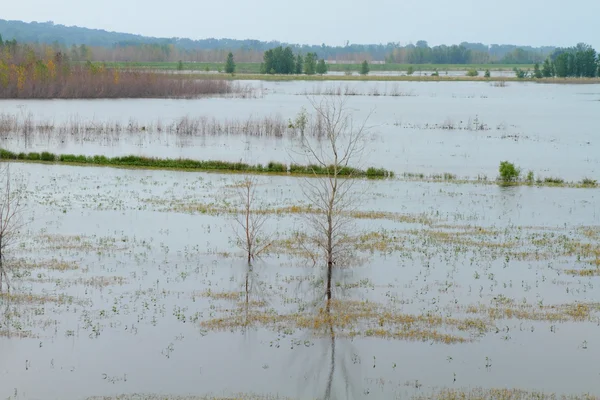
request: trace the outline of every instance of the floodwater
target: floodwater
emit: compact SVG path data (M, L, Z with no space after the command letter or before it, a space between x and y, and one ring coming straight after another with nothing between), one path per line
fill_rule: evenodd
M483 175L491 179L496 177L500 161L507 160L519 165L524 172L531 170L538 176L576 180L600 175L600 143L598 136L600 85L558 85L509 82L506 87L496 87L486 82L280 82L253 82L264 95L254 99L215 98L191 100L100 100L0 101L0 112L13 115L32 115L34 119L58 123L65 120L96 121L119 121L126 124L131 120L141 123L168 123L183 117L205 117L218 120L242 120L272 117L286 121L294 118L304 108L310 113L311 105L306 95L347 87L360 94L397 92L401 96L350 96L346 102L356 122L366 121L373 136L365 164L386 168L396 172L433 173L451 173L461 177ZM155 135L129 136L107 146L103 138L71 144L69 140L51 141L42 139L24 141L20 134L1 139L4 147L13 150L43 151L48 149L62 153L121 155L131 154L164 157L182 157L266 163L270 161L291 162L289 154L294 145L286 140L246 136L191 137L181 144L180 138Z
M231 316L259 310L266 313L320 315L323 311L323 268L286 248L275 247L255 261L251 272L236 244L235 208L241 175L11 163L11 175L25 182L27 191L21 244L11 249L10 259L28 263L12 273L14 298L0 297L0 399L71 399L139 393L163 395L226 395L250 393L305 399L408 399L444 388L511 388L561 394L600 393L600 274L578 275L569 270L595 269L600 257L600 190L387 180L355 182L358 210L351 220L348 232L359 237L354 265L334 270L334 297L342 302L381 305L393 315L447 321L427 328L404 321L398 333L418 329L416 337L381 337L374 333L389 323L376 315L348 326L332 326L325 335L318 329L250 320L249 325L214 328ZM509 159L527 169L572 180L598 176L597 110L600 91L597 87L514 84L501 88L478 83L402 83L410 97L352 96L347 101L357 120L368 116L374 135L366 162L397 171L451 172L471 176L483 173L493 178L500 160ZM257 99L73 101L1 101L2 113L30 112L36 117L63 121L76 115L81 119L167 121L187 115L226 118L274 115L287 119L311 104L301 92L315 90L313 83L261 83L266 94ZM36 136L27 140L9 135L2 143L7 149L114 155L122 154L261 161L288 161L294 140L235 136L192 138L183 145L170 136L127 136L115 141L59 142L53 137ZM260 176L255 178L257 206L272 210L310 204L303 195L304 179L284 176ZM302 212L271 212L264 227L265 238L295 241L294 233L311 231ZM477 118L494 128L488 131L423 129L424 124L442 124L447 117L458 121ZM374 83L351 83L365 93ZM520 140L501 138L506 133L520 135ZM451 335L446 343L435 335ZM494 127L504 122L505 132Z

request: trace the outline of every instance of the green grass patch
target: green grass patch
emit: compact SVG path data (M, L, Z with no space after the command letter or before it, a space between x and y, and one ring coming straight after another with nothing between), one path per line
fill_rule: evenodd
M101 155L90 156L67 154L57 155L49 152L37 153L16 153L0 148L0 159L22 161L49 162L63 164L80 164L102 166L150 168L155 169L169 169L211 171L282 174L301 175L328 175L333 171L332 167L326 168L315 165L304 166L295 164L289 166L283 163L275 162L270 162L265 165L259 164L251 165L246 163L209 160L205 161L186 159L165 159L132 155L119 157L108 157ZM369 178L386 178L395 176L393 172L382 168L370 168L365 170L347 167L339 171L339 176Z

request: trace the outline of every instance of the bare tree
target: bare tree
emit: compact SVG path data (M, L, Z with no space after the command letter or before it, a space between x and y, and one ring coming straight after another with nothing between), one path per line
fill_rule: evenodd
M10 247L16 242L20 229L23 224L22 214L24 205L24 193L22 185L13 186L14 182L11 181L10 168L8 164L0 165L0 184L5 187L0 187L0 292L2 292L4 287L4 280L6 283L7 290L10 290L10 282L7 271L8 267L6 260L6 254Z
M356 182L354 168L360 165L369 131L366 125L368 117L361 123L355 126L353 119L346 106L346 99L342 97L325 97L319 101L312 99L311 104L316 113L317 123L321 125L323 139L312 143L308 137L302 137L301 146L315 177L305 179L302 189L305 197L315 212L308 215L309 222L314 232L313 241L324 257L326 265L326 289L327 309L329 309L332 296L332 279L334 266L341 267L349 264L353 251L353 242L349 234L351 219L349 215L358 206L357 191L353 189Z
M248 265L250 268L253 260L262 253L268 249L272 242L269 237L265 235L262 229L268 218L268 214L264 210L258 209L253 209L256 205L256 191L257 183L255 179L248 176L237 185L236 193L242 208L241 212L237 213L234 218L236 227L234 230L236 237L236 244L246 253Z

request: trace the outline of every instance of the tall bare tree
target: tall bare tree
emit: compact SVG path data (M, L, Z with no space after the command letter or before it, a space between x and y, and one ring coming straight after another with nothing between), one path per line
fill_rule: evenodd
M8 266L6 260L7 253L11 246L15 244L20 230L23 224L22 214L24 205L24 193L22 185L16 185L11 179L9 164L0 165L0 202L0 293L4 288L4 282L6 282L6 288L10 291L10 282L8 274Z
M236 214L234 218L236 227L234 230L236 237L236 244L246 253L248 265L250 268L253 260L262 253L270 246L272 242L268 236L264 234L263 227L268 218L268 214L263 210L257 208L256 199L256 190L257 184L256 179L248 176L237 185L236 192L239 202L242 207L241 211Z
M366 124L369 117L356 125L346 105L346 98L331 96L318 100L312 99L311 104L316 114L316 119L322 133L322 139L315 142L304 136L301 140L301 146L309 165L311 165L314 176L305 180L302 189L307 201L316 212L307 215L314 234L313 239L314 244L323 256L326 266L326 287L325 293L328 310L332 297L333 268L348 265L353 253L353 242L350 235L351 219L349 215L358 205L358 191L354 188L356 181L353 168L360 166L369 132ZM324 176L322 170L326 171Z

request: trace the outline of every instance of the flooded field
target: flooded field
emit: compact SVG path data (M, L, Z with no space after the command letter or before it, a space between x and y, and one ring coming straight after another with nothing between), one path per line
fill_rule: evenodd
M462 177L482 175L495 179L500 160L509 160L538 175L557 176L570 181L600 175L600 143L597 139L598 106L600 98L599 85L558 85L509 82L506 87L495 87L494 83L474 82L409 82L397 83L375 82L254 82L258 98L248 99L217 98L192 100L103 100L5 101L1 103L0 113L24 119L29 116L36 122L58 124L69 121L81 124L113 123L145 125L169 124L184 117L222 122L236 120L241 122L269 117L286 125L304 109L310 110L308 95L351 91L347 104L358 122L370 115L368 123L375 136L367 149L378 156L369 158L369 164L390 169L398 173L451 173ZM292 145L285 140L244 135L172 135L144 132L127 135L93 135L80 133L58 136L45 133L37 138L21 135L2 134L2 147L15 151L45 151L94 155L101 154L114 156L131 154L164 157L184 157L238 161L241 157L253 162L288 161L287 149Z
M318 179L262 175L253 178L256 202L251 209L265 220L260 237L266 247L250 268L239 243L240 188L245 175L10 162L10 173L25 183L24 223L19 242L6 257L12 266L11 291L0 298L0 399L219 398L272 399L415 399L453 398L536 399L565 395L596 400L600 390L600 189L495 185L395 179L355 180L356 204L343 213L350 261L333 269L333 302L324 307L325 267L307 239L312 216L319 215L306 196L306 186ZM394 171L496 177L500 161L509 160L540 175L567 179L600 178L600 144L597 137L600 88L592 85L507 84L505 88L483 83L351 83L347 105L357 122L366 119L373 136L366 146L364 164ZM183 100L1 101L0 120L19 119L21 129L1 133L1 147L10 150L115 156L127 154L252 162L291 162L298 150L298 138L285 132L304 108L311 113L310 98L346 88L338 83L288 82L281 83L253 82L260 95L255 98L219 98ZM235 125L236 121L268 121L269 127L260 136L243 130L213 131L215 126ZM201 121L188 133L163 128L184 119ZM102 125L126 126L99 136L90 126Z

